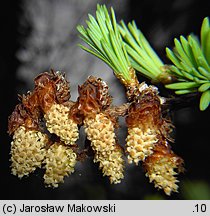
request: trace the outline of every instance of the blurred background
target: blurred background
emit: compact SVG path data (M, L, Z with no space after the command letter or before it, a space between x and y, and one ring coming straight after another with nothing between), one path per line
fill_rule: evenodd
M22 94L33 88L33 78L41 72L47 71L51 68L65 72L71 84L72 101L77 99L77 86L83 83L89 75L101 77L111 86L110 92L114 99L114 104L118 105L125 102L124 89L113 75L111 70L102 62L79 48L77 44L81 42L76 29L77 24L84 24L88 13L94 14L98 3L105 3L108 7L113 6L118 20L122 19L126 22L134 20L163 60L168 63L165 57L165 46L173 47L173 38L181 35L185 36L193 32L198 36L203 18L210 15L210 1L194 0L161 0L125 0L121 1L69 0L20 0L18 1L6 1L2 4L0 16L1 28L1 83L0 87L1 101L0 130L1 134L0 157L1 167L0 171L2 189L0 193L0 199L210 199L210 171L209 167L210 161L210 139L209 135L210 111L209 107L205 112L200 112L197 104L181 109L176 109L173 113L173 118L176 128L176 141L171 148L185 160L186 173L179 175L179 193L175 193L168 197L161 191L157 191L145 176L141 166L126 165L125 178L119 185L110 185L108 179L103 177L96 164L89 159L77 164L75 173L65 179L65 182L55 189L45 188L42 180L43 170L38 170L27 178L20 179L10 174L10 146L11 138L7 133L7 121L15 106L18 102L17 95ZM120 119L119 141L124 147L127 130L123 119ZM78 143L82 149L85 139L83 130L81 127L81 134Z

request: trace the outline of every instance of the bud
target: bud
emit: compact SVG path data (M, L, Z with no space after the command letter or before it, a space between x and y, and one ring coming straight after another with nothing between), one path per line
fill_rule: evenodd
M53 143L47 151L45 162L46 166L45 164L46 171L44 175L44 181L47 186L52 187L58 187L58 184L64 182L64 177L69 175L74 172L74 168L76 163L77 156L75 152L68 146L63 145L60 143Z

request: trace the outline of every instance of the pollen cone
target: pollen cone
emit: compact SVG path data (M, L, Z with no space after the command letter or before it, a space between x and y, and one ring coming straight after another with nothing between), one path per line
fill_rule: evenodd
M13 175L17 175L20 178L33 172L37 167L41 167L41 165L45 157L46 152L45 147L45 146L48 141L47 136L39 131L26 129L24 126L19 126L15 131L13 136L13 140L11 144L11 159L12 165L11 163L12 173Z
M177 192L178 188L177 182L178 183L177 177L176 177L178 173L184 171L183 164L183 160L171 151L169 147L165 141L165 144L159 144L155 146L153 154L147 157L143 165L146 172L146 176L149 177L150 182L153 182L156 188L161 189L163 189L166 194L169 195L173 192Z
M75 143L79 136L79 132L77 124L75 123L73 119L69 118L69 113L70 109L67 107L61 104L53 104L46 114L44 116L46 123L47 128L51 134L52 133L53 133L60 137L61 141L62 141L66 144L70 144L71 145L75 144Z
M94 161L95 163L99 163L99 167L102 171L104 175L109 177L111 183L120 183L121 181L124 177L123 173L124 169L124 165L123 154L122 150L116 143L115 135L114 130L114 126L113 122L109 119L109 117L102 113L100 113L95 115L95 117L88 118L86 117L84 121L84 125L86 134L87 134L87 138L91 141L91 146L94 151Z
M52 187L58 187L58 184L64 182L64 177L69 175L74 172L74 168L77 161L77 156L75 152L69 147L71 146L66 146L60 143L53 143L47 151L46 155L45 164L46 171L44 175L44 181L47 186Z
M130 163L134 162L137 165L140 161L144 161L147 157L153 153L153 149L155 145L158 141L158 136L160 132L159 128L162 123L161 111L160 106L160 101L157 95L157 91L151 87L147 87L146 89L142 91L138 99L133 102L130 106L128 110L128 114L126 118L126 122L128 127L128 135L126 139L126 144L128 155L128 162Z
M83 85L79 87L79 97L77 102L77 106L80 114L83 115L84 121L84 126L87 137L91 142L91 146L94 152L94 162L99 163L99 168L102 170L103 174L109 177L111 183L120 183L121 179L124 177L123 172L124 168L123 153L120 147L116 144L115 125L114 120L108 115L103 112L110 106L111 102L111 98L108 92L108 87L106 83L100 79L91 76Z
M70 108L68 104L70 97L70 91L69 84L66 80L64 76L59 72L53 72L53 70L50 74L46 72L38 76L35 80L35 90L39 98L40 106L44 113L44 118L46 122L46 126L50 133L56 134L65 144L69 144L71 145L75 143L79 136L79 133L77 123L73 120L69 114Z

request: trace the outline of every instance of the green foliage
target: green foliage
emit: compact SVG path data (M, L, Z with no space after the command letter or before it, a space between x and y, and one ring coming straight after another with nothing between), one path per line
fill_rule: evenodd
M191 200L209 200L210 198L210 185L203 181L184 181L181 187L182 195L184 199Z
M158 56L154 51L147 40L143 34L137 27L134 21L126 26L124 22L122 21L121 20L121 25L119 26L120 30L120 32L125 42L127 51L133 68L134 68L143 75L150 79L154 81L157 81L159 76L161 75L163 71L161 69L164 65L160 58Z
M195 92L201 92L200 106L200 110L205 110L209 106L210 100L210 27L209 20L206 16L202 23L200 41L192 34L186 38L182 36L178 39L174 39L175 46L173 50L166 48L166 54L173 64L165 67L164 64L155 52L143 34L136 26L135 22L130 23L126 26L122 20L119 26L116 21L114 10L111 7L111 13L110 15L105 5L97 5L96 18L89 14L89 20L87 21L87 28L81 25L77 27L81 38L90 48L80 45L81 48L101 59L111 67L118 78L122 78L128 85L133 78L130 68L134 68L144 76L156 82L163 82L166 88L174 90L176 94L180 95ZM174 83L165 84L168 80ZM171 79L171 75L177 79Z
M166 84L165 87L171 89L175 90L175 93L179 95L182 94L186 94L194 92L201 92L200 106L200 110L205 110L209 106L210 100L210 94L209 90L210 86L210 27L208 18L205 18L202 25L201 30L201 45L197 38L192 34L186 38L180 35L180 40L176 39L174 40L175 44L175 47L173 51L168 48L166 48L167 57L170 59L173 64L167 67L167 72L169 72L178 80L175 82L170 84ZM126 26L122 20L120 28L120 32L126 44L126 48L133 68L134 68L142 74L153 81L161 81L160 77L161 79L168 75L164 73L163 67L164 65L158 56L154 51L140 30L136 26L135 22L130 23Z
M169 68L172 74L173 74L177 77L178 81L174 83L166 85L166 88L174 89L176 94L184 94L193 92L198 91L196 92L201 92L200 106L200 110L205 110L209 106L210 100L210 89L209 91L210 85L210 30L209 19L206 17L203 22L201 29L201 43L193 34L189 35L187 39L180 35L180 40L174 39L175 47L173 51L168 48L166 48L167 57L172 61L174 65Z
M113 8L111 8L111 15L109 15L108 11L105 5L101 6L102 5L97 5L96 18L89 14L89 20L85 22L87 23L87 28L81 25L80 24L77 28L80 34L81 39L87 44L90 48L80 45L81 48L99 58L109 65L113 70L115 74L123 77L126 81L130 81L132 79L129 70L131 66L124 43L122 42L122 38L119 31L114 12Z

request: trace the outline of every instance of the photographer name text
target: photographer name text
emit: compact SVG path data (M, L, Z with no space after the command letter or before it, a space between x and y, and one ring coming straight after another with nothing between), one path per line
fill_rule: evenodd
M16 213L49 213L63 213L67 212L80 213L86 213L84 212L91 213L114 213L116 212L116 208L115 204L99 205L86 205L82 204L78 205L77 204L57 205L51 205L47 204L43 205L28 205L24 204L16 206L15 204L11 205L6 205L6 203L3 207L3 210L4 214L11 213L15 214Z

